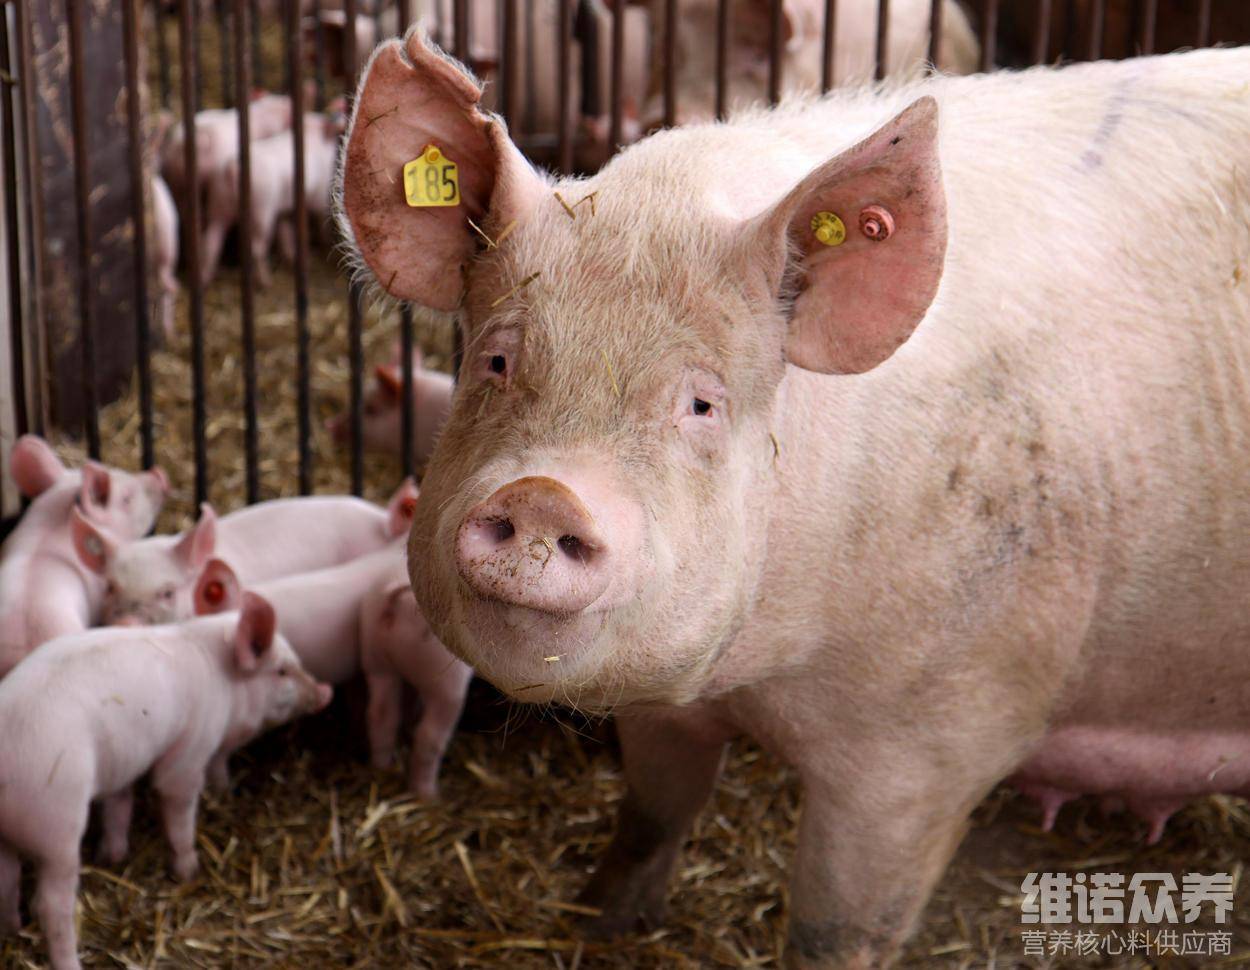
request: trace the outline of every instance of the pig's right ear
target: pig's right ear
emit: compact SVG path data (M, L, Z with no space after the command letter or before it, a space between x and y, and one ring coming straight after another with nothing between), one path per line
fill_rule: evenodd
M87 511L103 513L108 504L111 491L111 477L107 468L95 461L86 461L81 469L82 483L79 496L79 506Z
M194 591L194 606L195 616L220 613L239 608L242 592L237 576L231 567L221 559L213 558L208 561L200 575Z
M375 374L380 388L393 400L398 401L402 395L403 380L401 371L397 365L387 364L376 365Z
M215 537L216 515L211 505L206 502L201 504L201 514L196 524L179 539L173 550L174 555L188 571L199 572L212 556L215 549Z
M10 459L10 471L22 495L29 499L35 498L54 484L66 471L65 467L47 442L37 435L27 434L19 438L12 448Z
M938 109L934 98L923 96L867 138L815 169L779 202L756 218L746 240L745 260L757 261L762 253L771 261L766 270L773 291L792 301L785 352L789 363L824 374L851 374L869 371L890 357L920 323L936 293L944 265L947 230L945 197L938 155Z
M116 553L117 543L108 533L96 527L86 516L80 508L74 507L71 514L71 529L74 548L81 562L89 569L98 574L104 575L109 561Z
M377 48L359 88L343 154L339 221L381 287L394 297L446 312L458 307L463 289L462 268L471 259L480 238L469 226L470 219L489 234L525 217L546 186L509 138L502 122L480 110L481 87L470 74L431 45L415 27L402 42L395 39ZM432 147L458 168L459 202L453 205L409 206L403 169Z
M276 628L276 617L272 606L266 599L252 592L244 592L242 599L239 621L235 631L234 644L236 665L241 672L250 673L256 670L260 662L273 644Z
M388 532L392 538L396 538L407 533L411 527L419 494L414 478L407 477L389 501L387 510L388 514Z

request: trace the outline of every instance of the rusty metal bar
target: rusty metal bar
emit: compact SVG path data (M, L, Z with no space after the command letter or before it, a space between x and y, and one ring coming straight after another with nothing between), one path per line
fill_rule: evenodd
M728 88L728 51L729 29L729 0L718 0L716 39L716 67L715 106L717 119L723 119L727 116Z
M1158 10L1158 0L1142 0L1141 14L1142 18L1140 45L1140 54L1147 55L1154 53L1156 38L1156 33Z
M156 49L158 65L161 104L164 109L169 109L172 89L168 43L165 28L165 21L162 0L156 0L153 4L154 25L156 34Z
M993 71L996 61L996 45L999 4L999 0L984 0L982 29L980 37L981 49L980 71Z
M315 109L319 111L323 109L326 103L326 41L324 25L322 21L322 0L313 0L311 11L313 19L314 49Z
M572 54L572 10L568 0L560 0L557 27L558 86L557 93L558 100L557 109L558 126L557 137L558 166L561 172L567 174L573 169L573 138L571 108L569 94ZM460 369L457 363L456 372Z
M781 94L783 63L783 39L782 35L784 18L783 0L772 0L770 6L768 95L769 103L775 105L780 101Z
M352 494L359 495L363 493L364 456L363 443L363 296L359 286L352 280L348 285L348 327L350 375L350 426L351 482ZM343 36L343 59L346 91L349 104L355 95L358 64L354 29L347 29ZM356 22L357 0L345 0L344 7L346 23L353 26Z
M402 366L401 435L401 474L404 478L415 475L415 457L413 443L415 428L414 398L415 392L411 363L414 346L413 316L411 308L406 303L400 307L400 337ZM516 0L504 0L502 63L504 86L505 117L510 125L515 112L515 85L519 80L516 59L518 41ZM410 0L397 0L401 37L411 20Z
M502 15L500 27L502 38L500 46L501 60L499 71L500 75L500 102L501 112L511 132L515 130L517 118L517 91L521 84L521 73L518 69L519 37L517 0L502 0ZM406 11L409 0L398 0L402 4L401 11ZM401 12L401 20L407 15Z
M264 68L261 45L260 20L258 5L258 0L249 0L248 11L250 18L252 70L252 77L257 88L266 88ZM246 103L250 98L250 87L248 91L241 92L240 99Z
M1196 47L1207 47L1210 42L1211 10L1211 0L1199 0L1197 20L1196 39Z
M836 44L837 0L825 0L822 45L821 78L821 90L822 94L827 92L833 87L835 75L835 65L834 61ZM941 0L935 0L936 4Z
M1089 33L1087 53L1087 60L1098 60L1101 56L1103 44L1103 33L1105 26L1105 0L1090 0L1089 11Z
M148 468L155 464L151 375L151 310L148 286L148 256L145 207L144 138L139 69L140 54L138 38L142 11L141 0L122 0L130 182L132 209L136 338L142 467Z
M15 80L12 68L7 10L0 6L0 117L2 121L4 142L5 196L5 223L7 240L11 371L10 377L17 435L25 434L28 428L25 370L25 355L23 299L23 283L21 271L21 239L19 235L19 184L15 111L15 85L27 85L29 77L23 73ZM24 130L23 138L30 138L30 130Z
M612 25L610 75L611 104L608 151L610 156L616 152L622 141L624 98L623 72L625 31L624 16L625 0L612 0Z
M1048 60L1052 11L1052 0L1038 0L1037 20L1035 26L1032 60L1034 64L1043 64Z
M889 0L879 0L878 7L877 28L875 58L875 78L880 81L886 76L887 68L888 37L889 29Z
M43 195L41 166L38 159L38 148L33 134L37 113L33 83L19 85L24 137L22 165L23 183L26 187L27 277L31 284L28 308L30 315L28 331L32 344L29 356L33 373L29 386L30 412L28 429L42 435L45 431L47 413L43 375L46 359L44 348L46 333L43 324L38 286L42 240L42 225L35 215L40 208ZM26 0L17 0L15 25L18 38L18 53L20 77L34 80L32 26Z
M254 0L234 0L234 54L239 150L238 216L236 226L240 266L240 301L242 368L244 388L244 432L246 500L250 504L259 501L259 441L255 347L254 275L255 271L253 241L250 117L250 96L253 64L249 42Z
M192 386L192 424L195 465L195 500L197 505L208 498L208 471L203 330L204 322L203 289L200 264L200 199L198 189L198 163L196 143L196 113L198 80L197 43L197 0L179 0L180 8L179 43L184 146L185 192L182 223L182 251L186 254L190 317Z
M84 429L89 456L97 460L100 456L100 441L98 419L98 399L96 383L95 329L90 251L91 231L89 154L86 129L86 95L83 41L83 0L67 0L67 12L71 82L73 152L77 237L77 274L82 360L81 380L84 412Z
M560 157L561 170L567 173L572 167L572 154L573 150L568 95L571 35L571 13L568 2L561 0L558 24L560 35L558 47L559 51L560 79L559 83ZM453 43L455 56L467 64L469 60L471 39L469 29L468 0L453 0ZM458 380L460 369L464 354L463 335L460 324L457 319L453 324L453 375ZM405 367L411 362L403 361Z
M665 0L664 11L663 85L663 123L666 128L676 126L677 116L677 92L675 67L677 56L677 27L678 21L677 0Z
M231 64L231 58L228 4L231 0L214 0L218 46L221 91L220 96L222 105L229 107L238 103L247 104L247 93L243 93L241 102L235 102L234 97ZM197 63L199 55L199 43L197 34L196 45Z
M464 64L469 65L471 48L470 27L470 19L468 6L469 0L453 0L453 53Z
M930 17L928 59L933 70L937 71L943 27L943 0L931 0Z

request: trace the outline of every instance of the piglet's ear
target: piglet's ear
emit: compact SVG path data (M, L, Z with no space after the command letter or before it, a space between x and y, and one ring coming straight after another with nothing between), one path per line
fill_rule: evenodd
M206 502L201 504L201 514L196 524L181 537L174 546L173 553L185 569L194 572L201 570L215 551L215 537L216 515L212 506Z
M81 469L82 483L79 500L82 508L88 512L101 511L107 507L111 490L111 479L108 469L94 461L87 461Z
M391 398L397 400L402 396L402 373L397 365L382 364L375 367L375 374L380 388Z
M117 544L111 536L91 523L80 508L74 507L71 514L71 530L74 547L81 562L89 569L98 574L105 574L108 562L116 554Z
M394 39L378 48L360 85L343 155L341 215L362 258L384 290L396 297L440 310L455 310L462 293L462 266L468 262L480 237L468 226L469 219L489 233L525 216L545 185L508 137L501 122L480 110L481 88L474 78L423 38L417 27L401 42ZM445 206L409 206L403 174L406 164L423 156L431 146L458 168L459 203Z
M21 436L14 445L10 457L10 471L20 491L26 498L33 499L50 487L65 473L65 467L47 442L37 435L29 434Z
M221 559L213 558L208 561L200 575L194 591L194 609L197 616L225 612L239 608L242 592L237 576L231 567Z
M276 629L276 616L270 603L262 597L252 592L244 592L242 599L239 620L234 636L235 659L238 669L245 673L254 672L273 643Z
M857 145L818 167L782 200L755 220L754 231L745 235L749 243L772 255L771 279L778 291L792 282L794 301L786 348L786 359L799 367L826 374L862 373L882 364L911 335L932 302L942 275L946 245L946 206L938 154L938 110L933 97L923 97Z
M391 537L398 537L407 533L411 528L419 493L414 480L410 477L405 479L388 503L388 530Z

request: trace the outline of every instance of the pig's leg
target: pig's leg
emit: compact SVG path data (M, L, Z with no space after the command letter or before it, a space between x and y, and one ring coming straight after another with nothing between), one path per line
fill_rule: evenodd
M224 749L215 754L210 761L206 770L207 782L212 791L221 794L228 792L230 787L229 758L232 752Z
M217 271L226 235L233 220L227 221L215 217L210 213L208 222L201 239L201 281L204 286L210 285Z
M124 859L128 852L128 837L134 802L133 786L104 798L101 805L102 835L100 846L100 853L103 863L110 865L116 865Z
M74 914L79 875L79 844L75 840L42 859L38 869L35 907L46 942L52 970L81 970L77 954L77 941Z
M711 720L691 711L672 713L620 716L617 722L628 789L619 811L615 836L578 901L602 909L602 915L585 922L584 929L593 936L613 936L659 925L665 912L668 880L687 832L710 795L720 771L729 733Z
M20 859L7 845L0 844L0 934L15 934L21 929L20 906Z
M366 678L368 694L367 724L372 763L375 768L385 768L392 764L401 717L403 681L393 671L369 673Z
M460 676L458 671L444 670L442 678L429 685L424 685L421 694L423 709L420 721L415 728L409 768L409 787L421 800L432 801L438 798L438 776L443 757L462 712L469 678Z
M184 782L160 787L165 832L173 854L173 871L176 878L184 882L193 878L198 870L198 860L195 848L195 836L196 816L200 787L199 783Z
M272 284L272 275L269 260L269 254L272 247L277 215L270 204L260 207L253 216L252 242L255 279L259 288L266 289Z
M283 218L279 220L275 230L278 252L285 265L294 266L296 253L296 236L293 216Z

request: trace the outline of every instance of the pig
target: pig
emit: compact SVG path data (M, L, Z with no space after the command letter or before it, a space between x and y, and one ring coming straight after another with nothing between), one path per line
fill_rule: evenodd
M0 763L0 926L9 933L18 931L20 858L37 863L36 910L54 970L79 969L74 914L82 841L92 800L103 800L102 845L106 858L119 859L126 853L134 780L151 769L173 855L173 873L183 882L196 875L195 817L208 763L221 751L235 749L267 729L326 707L333 689L314 680L302 667L289 643L277 632L273 608L257 595L245 594L239 611L158 628L108 628L65 636L42 646L0 683L0 730L6 740Z
M594 178L557 180L536 172L478 100L478 84L416 33L377 52L356 97L358 119L394 110L386 123L349 127L342 177L342 218L366 271L395 298L458 314L467 350L450 416L426 471L410 538L410 576L420 610L450 650L515 699L616 712L628 788L615 837L582 899L599 911L586 930L611 935L662 919L668 877L734 736L749 735L797 768L805 796L790 880L787 968L873 967L891 963L943 872L979 799L1005 778L1036 791L1121 797L1152 824L1190 797L1250 788L1250 560L1250 325L1250 189L1241 160L1250 141L1250 50L1227 49L849 90L720 123L663 131L624 151ZM460 165L459 209L411 209L389 180L428 141ZM489 234L516 222L504 245L479 248L468 218ZM596 213L566 211L553 192L572 202L596 192Z
M27 434L18 439L11 452L10 471L18 487L31 504L17 526L0 549L0 678L40 644L57 636L85 629L99 621L105 586L95 574L82 567L75 554L71 530L71 517L75 513L113 541L129 541L145 535L152 527L169 491L169 482L158 466L137 476L90 461L74 472L66 468L42 437Z
M410 482L392 500L389 513L396 541L378 551L342 565L273 580L252 588L275 606L280 629L311 674L319 680L340 685L364 669L368 690L368 733L374 766L384 768L392 762L399 724L403 683L411 684L421 698L422 714L414 732L409 773L410 789L423 800L436 800L441 760L461 714L472 670L445 651L417 609L407 580L405 542L417 493ZM244 590L233 569L221 559L211 559L201 574L195 590L195 610L200 615L237 609Z
M154 174L151 179L151 190L153 206L153 222L155 233L155 251L158 287L160 292L159 315L163 334L167 344L173 341L175 330L175 309L179 286L176 275L179 252L179 227L177 210L168 186L159 175Z
M295 205L294 136L291 130L284 131L253 142L250 161L251 181L251 239L255 277L259 287L269 287L272 279L268 257L281 220L293 218ZM331 188L335 167L337 147L345 119L339 111L328 113L305 113L304 120L305 197L307 211L315 227L327 227L331 208ZM226 234L238 219L240 172L240 160L236 157L227 162L209 181L202 249L202 276L206 286L216 274ZM294 259L288 243L287 258Z
M363 404L363 441L366 449L399 454L402 440L403 377L400 362L402 354L397 346L392 362L376 366L374 374L375 380L366 393ZM423 367L423 356L420 350L414 348L411 364L413 389L412 406L413 453L415 461L422 463L428 459L450 409L455 384L450 375ZM350 414L342 413L327 420L326 426L335 441L342 445L350 441Z
M208 560L216 555L230 563L246 586L277 577L338 564L379 549L390 540L386 511L371 503L347 496L317 496L271 500L243 508L219 520L211 505L203 503L197 524L180 535L153 537L135 542L121 543L75 510L72 525L73 546L82 565L106 581L102 614L104 622L170 623L194 616L193 595L196 579Z
M711 40L717 33L718 0L684 0L678 20L676 43L677 124L713 119L716 111L716 46ZM768 91L771 0L746 0L731 5L727 76L726 108L730 113L766 99ZM825 7L825 0L782 0L782 86L785 94L818 92L821 86ZM879 0L843 0L836 8L833 60L834 85L861 83L874 77ZM914 77L922 73L928 61L931 0L891 0L887 35L886 70L890 77ZM943 0L941 37L936 66L947 73L969 74L979 69L980 46L957 0ZM663 35L652 37L651 95L642 113L642 127L649 130L663 124ZM659 0L653 0L652 31L662 31L664 20Z

